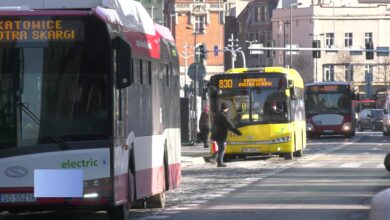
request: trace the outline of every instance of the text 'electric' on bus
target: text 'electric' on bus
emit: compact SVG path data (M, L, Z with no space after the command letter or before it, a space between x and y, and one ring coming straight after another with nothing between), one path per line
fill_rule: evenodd
M354 115L352 105L353 100L355 96L350 82L339 82L334 81L330 82L322 82L310 83L305 85L305 104L307 127L307 132L308 138L320 137L322 135L343 135L348 138L355 135L355 130Z
M222 102L226 103L229 107L229 116L243 135L238 137L229 131L225 157L237 156L242 157L253 155L270 154L279 154L290 160L293 156L302 156L306 143L304 100L304 85L301 76L293 69L288 69L280 67L267 67L263 68L238 68L229 70L225 73L212 76L210 80L210 99L211 119L213 117Z
M129 205L145 204L149 207L163 207L165 203L165 191L177 187L181 179L180 152L179 82L178 59L173 37L167 28L154 23L140 3L126 0L101 1L54 1L32 0L23 2L28 5L18 6L18 1L11 5L10 1L0 2L0 29L0 211L18 212L48 210L63 208L83 208L95 210L107 210L111 220L124 220L128 218Z

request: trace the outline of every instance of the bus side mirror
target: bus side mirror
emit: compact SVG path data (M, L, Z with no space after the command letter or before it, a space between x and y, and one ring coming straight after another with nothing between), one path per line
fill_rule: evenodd
M387 109L384 109L384 114L388 114Z
M116 88L119 89L125 88L131 85L132 81L132 72L131 53L131 49L129 45L126 41L119 37L117 37L112 41L113 49L113 69L116 76Z
M293 80L288 80L288 86L287 84L288 88L292 89L290 88L294 88L294 84Z
M290 93L290 96L291 100L296 100L297 98L296 88L294 87L293 87L289 89Z

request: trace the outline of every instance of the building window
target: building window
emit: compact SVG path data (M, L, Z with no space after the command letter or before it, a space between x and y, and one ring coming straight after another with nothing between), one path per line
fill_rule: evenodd
M345 33L345 42L344 46L347 47L351 47L353 43L353 34L351 33Z
M254 16L254 20L255 22L259 22L260 20L261 12L260 7L255 7L255 11L253 12L255 12Z
M327 48L331 48L334 47L334 33L326 33L326 46Z
M198 33L204 33L206 17L205 15L200 15L202 16L195 16L195 32Z
M351 83L354 79L354 73L353 66L351 65L345 65L344 69L345 77L345 81L348 81L346 82L351 81Z
M265 6L261 6L260 11L261 12L260 15L260 19L262 22L267 21L268 18L267 13L268 9L267 11L267 6L263 5Z
M366 32L365 35L365 42L364 40L365 44L369 42L372 42L373 40L373 33L371 32Z
M334 65L325 65L324 68L324 72L323 81L334 81Z

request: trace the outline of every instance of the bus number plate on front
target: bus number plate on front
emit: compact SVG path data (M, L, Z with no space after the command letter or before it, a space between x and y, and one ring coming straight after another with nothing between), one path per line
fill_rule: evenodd
M247 153L255 153L259 152L259 149L257 148L244 148L243 147L242 152Z
M0 203L17 203L32 202L36 202L36 199L32 193L20 193L16 194L17 193L13 194L0 194Z

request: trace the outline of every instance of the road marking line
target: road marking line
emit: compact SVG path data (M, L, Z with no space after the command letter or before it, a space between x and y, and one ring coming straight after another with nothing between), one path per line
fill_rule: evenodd
M375 167L377 168L385 168L384 164L380 164Z
M301 166L303 167L322 167L323 165L319 163L309 163L307 164Z
M363 164L361 163L345 163L339 166L341 168L356 168L361 166Z

